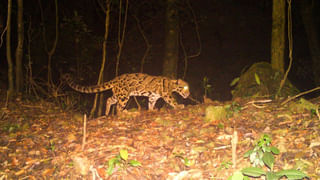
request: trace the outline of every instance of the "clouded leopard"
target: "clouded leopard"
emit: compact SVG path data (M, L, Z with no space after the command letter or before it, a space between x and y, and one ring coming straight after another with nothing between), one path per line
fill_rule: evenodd
M130 96L145 96L149 98L148 106L149 110L153 110L157 100L161 98L170 105L175 108L179 106L173 97L171 92L176 92L184 98L186 98L190 95L188 83L180 79L171 79L166 77L160 76L152 76L147 74L139 73L133 73L131 74L124 74L117 77L111 80L100 85L86 86L82 86L75 83L72 78L70 74L63 75L63 78L67 83L70 87L77 91L85 93L95 93L105 91L111 89L113 93L113 96L107 99L106 106L106 115L108 115L110 110L111 105L118 103L117 108L117 112L123 111L128 101Z

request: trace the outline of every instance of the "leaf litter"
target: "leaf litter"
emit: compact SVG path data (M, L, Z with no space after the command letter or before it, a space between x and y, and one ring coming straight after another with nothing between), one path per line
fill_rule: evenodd
M239 99L233 102L210 102L211 104L190 105L182 109L163 109L156 111L140 111L124 113L118 116L101 117L87 120L86 137L84 148L82 151L83 135L83 122L74 118L74 112L65 112L51 103L43 101L35 103L29 102L14 102L8 109L2 108L0 123L0 179L173 179L226 179L236 171L250 166L250 161L243 157L244 153L251 149L260 137L264 134L269 134L272 139L272 145L280 149L280 154L276 156L274 170L285 169L297 169L306 173L312 179L320 179L320 121L316 115L308 110L296 111L272 101L260 101ZM206 111L208 107L227 107L226 118L219 118L209 121ZM109 161L117 156L123 150L127 150L127 160L120 159L120 165L114 167L112 174L108 174ZM232 152L232 140L235 130L238 138L234 156ZM141 166L131 166L129 162L141 163ZM233 156L236 164L232 164Z

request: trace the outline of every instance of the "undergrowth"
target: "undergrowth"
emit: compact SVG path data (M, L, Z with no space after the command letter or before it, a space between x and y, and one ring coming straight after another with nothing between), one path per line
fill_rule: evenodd
M270 180L277 180L283 177L285 177L290 180L292 180L308 178L306 174L298 170L292 169L286 170L274 171L273 166L274 168L274 155L278 155L280 153L279 149L271 145L271 138L265 134L258 141L254 148L245 153L243 157L249 158L251 163L253 167L244 168L239 172L234 173L233 175L228 178L228 180L249 180L249 177L258 178L265 175L265 179ZM264 171L261 167L266 166L268 169L268 171Z

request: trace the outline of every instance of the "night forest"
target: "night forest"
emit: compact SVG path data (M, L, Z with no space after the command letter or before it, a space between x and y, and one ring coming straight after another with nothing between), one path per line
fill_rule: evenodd
M264 177L268 179L320 179L320 116L319 112L320 68L320 1L314 0L88 0L70 1L48 0L1 0L0 5L0 105L0 179L198 179L252 179Z

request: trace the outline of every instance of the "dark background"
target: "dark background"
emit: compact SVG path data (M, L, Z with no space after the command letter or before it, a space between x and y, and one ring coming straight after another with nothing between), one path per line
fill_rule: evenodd
M191 7L195 14L196 20L193 16L192 12L186 1L182 0L178 4L181 36L188 55L196 54L200 48L196 33L195 20L199 27L199 32L201 40L201 55L188 60L188 66L186 78L191 87L191 93L195 98L200 99L204 93L203 82L204 77L209 78L209 82L213 87L209 97L216 100L231 100L231 92L230 82L237 77L254 62L263 61L270 62L270 49L272 16L272 0L190 0ZM102 51L102 41L105 30L105 15L99 3L105 3L94 0L68 0L66 1L58 1L59 10L59 38L57 48L53 57L52 69L55 82L59 82L60 72L71 72L75 74L77 79L83 80L83 85L95 84L100 67ZM146 49L146 45L137 27L137 22L134 17L138 19L141 26L152 47L146 59L144 72L153 75L161 75L164 49L165 1L135 0L129 0L128 18L123 50L120 62L120 74L140 71L140 63ZM53 0L40 1L44 12L44 21L41 20L39 0L29 0L24 2L25 35L28 32L28 28L31 22L31 58L33 62L34 78L38 80L46 80L47 57L44 49L42 31L42 27L46 26L46 35L50 49L55 35L54 27L55 23L55 9ZM302 91L313 88L312 65L304 27L301 18L299 3L293 0L292 5L293 27L293 60L293 66L288 78ZM118 20L119 6L118 1L113 1L112 6L109 34L107 49L106 80L112 79L115 73L117 46ZM7 65L5 51L5 37L0 52L1 88L7 88ZM16 1L13 1L12 34L12 51L13 59L16 45ZM0 19L2 26L6 25L7 1L0 1ZM179 65L179 77L182 77L184 68L183 54L181 50ZM25 49L24 63L27 63L26 52L28 38L25 36L24 50ZM317 24L319 24L319 14L315 14ZM318 9L320 3L318 1L313 1ZM79 39L79 44L74 40ZM286 64L288 59L286 54Z

